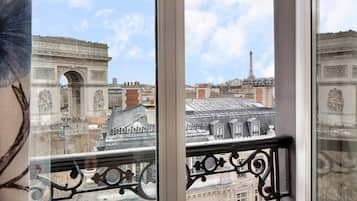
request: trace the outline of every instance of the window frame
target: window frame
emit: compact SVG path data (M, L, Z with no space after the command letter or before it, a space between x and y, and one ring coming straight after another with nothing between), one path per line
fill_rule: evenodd
M236 195L237 201L243 201L241 200L247 201L248 199L248 192L247 191L244 191L236 193Z
M158 177L157 200L164 201L182 201L186 200L186 183L185 179L186 169L185 130L185 104L184 100L185 72L184 60L185 62L184 41L184 0L157 0L156 5L156 36L157 84L157 108L158 146L157 146Z
M311 68L311 0L274 0L275 63L276 97L276 129L277 135L288 134L294 138L295 142L290 148L290 157L291 175L281 175L282 181L286 178L290 178L291 188L291 197L285 200L311 200ZM185 178L185 124L184 89L185 85L184 16L184 0L157 0L157 76L158 128L159 133L158 142L158 165L159 169L158 196L159 201L186 201Z
M234 127L234 138L242 138L243 136L243 123L238 121L238 122L235 123L233 127Z

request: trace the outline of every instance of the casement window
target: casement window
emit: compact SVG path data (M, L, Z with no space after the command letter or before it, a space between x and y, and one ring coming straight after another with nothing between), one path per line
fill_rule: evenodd
M48 2L33 0L33 38L31 119L30 172L31 183L30 194L32 200L90 198L95 200L117 198L122 200L139 198L164 201L186 201L186 190L197 183L222 181L236 183L216 170L246 159L251 171L270 166L266 171L277 171L265 185L279 183L278 187L257 185L257 178L249 199L247 192L238 193L235 199L242 201L280 195L290 200L311 200L314 195L323 201L323 195L316 195L323 187L324 182L320 176L331 166L319 167L321 154L326 157L320 161L331 162L324 152L312 148L330 148L331 141L318 141L319 134L327 129L321 124L334 121L333 132L341 132L349 137L355 121L353 116L345 110L355 111L345 94L353 95L355 91L349 82L355 80L354 48L347 49L333 58L351 57L348 63L333 61L321 64L326 57L318 54L331 54L329 47L319 46L319 42L328 41L333 36L316 32L317 26L310 18L323 20L314 15L328 0L320 0L321 5L305 0L220 1L170 0L117 2L113 1L104 2L92 1L67 1L65 6L58 1ZM93 194L89 194L78 182L83 176L82 170L96 170L93 176L86 172L86 178ZM191 167L186 158L198 159L197 171L187 171L186 163ZM277 137L264 138L268 125L275 125ZM187 123L201 126L189 135L185 135ZM338 194L345 195L353 191L353 187L339 188ZM320 68L319 80L314 79L316 69L311 72L311 64ZM218 119L222 126L211 128L209 123ZM229 129L229 120L234 118L240 121ZM255 151L271 160L259 160ZM353 38L355 33L345 32L346 38ZM67 78L67 83L61 85L60 76ZM111 194L101 189L115 189L116 193ZM274 79L257 79L270 74ZM242 151L251 157L239 158ZM239 137L258 137L250 141ZM121 80L108 84L116 76ZM333 183L332 178L326 178L326 183ZM233 136L223 132L232 130ZM255 191L260 186L264 192L260 195L261 190ZM134 177L136 182L127 184ZM265 24L262 29L256 24ZM342 144L339 138L335 143ZM326 75L330 80L323 80ZM247 123L252 118L257 119ZM272 197L278 200L282 197Z
M352 200L356 199L355 188L356 174L354 170L356 166L356 154L354 137L356 133L356 111L357 106L356 97L356 69L357 58L356 43L351 41L357 41L357 23L350 20L356 16L352 10L357 7L356 1L346 1L320 0L318 1L313 1L312 8L313 13L312 20L312 45L311 49L312 67L312 126L312 200L322 201L327 199L336 200ZM338 13L341 17L337 19L332 16ZM343 14L339 11L343 7ZM329 53L326 52L327 48Z

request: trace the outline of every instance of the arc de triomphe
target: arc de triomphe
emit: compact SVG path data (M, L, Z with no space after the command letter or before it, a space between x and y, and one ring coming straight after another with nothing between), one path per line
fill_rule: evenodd
M69 116L83 120L88 118L105 117L108 110L108 86L107 81L108 63L111 59L108 55L108 46L105 44L89 42L70 38L33 36L32 61L31 115L31 120L33 125L50 125L61 121L62 116ZM68 82L67 86L59 83L63 76Z

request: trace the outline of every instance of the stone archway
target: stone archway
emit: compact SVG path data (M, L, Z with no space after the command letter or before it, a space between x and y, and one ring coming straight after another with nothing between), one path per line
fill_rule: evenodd
M78 118L82 121L86 121L89 119L101 119L106 116L108 105L108 95L107 91L108 85L107 79L108 63L111 59L108 55L108 46L105 44L84 41L71 38L33 36L32 65L32 71L31 94L38 94L31 100L31 119L32 125L56 125L63 122L63 117ZM65 77L67 81L67 86L62 86L60 80L61 76ZM44 90L48 90L39 97L39 93Z
M84 102L83 97L83 91L82 87L84 86L84 79L82 75L80 73L73 70L71 70L62 74L66 79L68 83L65 85L61 85L60 94L61 108L61 112L64 116L64 114L69 114L71 117L76 118L80 118L84 115L82 110Z

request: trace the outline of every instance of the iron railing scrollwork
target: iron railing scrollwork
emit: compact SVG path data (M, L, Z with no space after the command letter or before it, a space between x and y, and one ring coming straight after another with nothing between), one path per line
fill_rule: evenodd
M75 195L108 190L117 190L119 195L124 195L128 190L145 200L155 200L155 191L150 190L150 185L156 187L156 177L152 177L153 173L149 171L155 172L155 147L148 147L146 148L97 152L82 154L76 154L57 156L50 158L43 157L39 158L34 158L31 160L30 173L32 183L31 192L31 196L33 200L67 200L73 198ZM186 188L188 189L194 185L196 181L206 182L211 175L215 175L233 172L238 174L247 173L254 175L257 179L258 184L257 188L260 195L266 200L279 200L283 197L290 195L290 189L288 184L286 192L281 192L280 187L280 180L281 170L285 170L287 177L290 170L289 165L280 169L283 158L288 165L289 147L292 142L292 137L282 136L280 137L245 140L225 140L202 143L192 143L188 144L186 153L188 158L200 158L192 166L186 165L187 173L187 183ZM61 178L66 174L69 176L64 185L60 180L52 179L51 174L61 174ZM83 186L88 178L94 183L85 187ZM279 154L283 149L286 157L280 157ZM242 152L246 153L244 160L241 156ZM132 168L131 164L136 164L136 168ZM91 174L87 174L88 170Z
M187 157L202 156L202 153L206 153L202 159L195 162L191 167L196 171L190 171L190 168L186 164L187 183L186 188L189 189L197 181L206 182L210 175L224 174L225 173L234 172L238 175L248 173L254 175L257 179L258 184L257 188L260 196L266 200L279 200L282 198L290 195L290 185L287 184L285 193L280 191L280 165L279 150L285 150L285 156L289 158L289 146L291 143L291 138L287 137L277 137L268 139L252 141L252 140L237 142L239 143L223 141L220 143L203 145L201 146L197 144L189 145L187 152ZM289 176L289 161L285 161L284 171L286 171L286 176ZM244 158L242 158L240 152L249 152L244 154Z
M324 138L322 137L318 139L317 167L317 177L323 177L329 175L338 174L342 174L346 175L349 174L353 174L357 172L357 139L331 138Z

